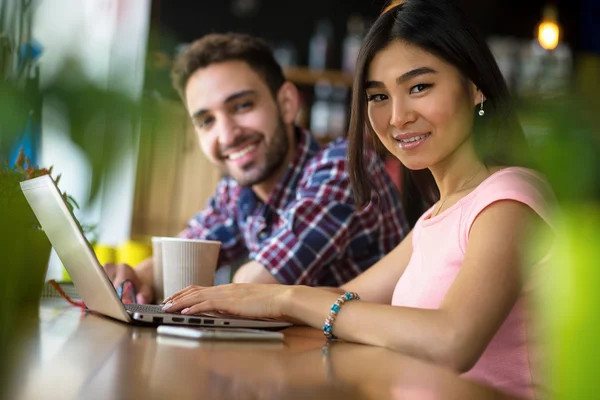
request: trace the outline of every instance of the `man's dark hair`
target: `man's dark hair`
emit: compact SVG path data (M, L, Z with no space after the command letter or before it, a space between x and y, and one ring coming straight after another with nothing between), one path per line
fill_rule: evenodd
M212 64L230 61L242 61L247 63L252 70L262 77L274 97L285 80L282 69L275 59L271 50L264 40L249 35L236 33L228 33L226 34L209 34L193 42L175 61L171 74L173 86L185 103L185 88L190 77L199 69L208 67Z

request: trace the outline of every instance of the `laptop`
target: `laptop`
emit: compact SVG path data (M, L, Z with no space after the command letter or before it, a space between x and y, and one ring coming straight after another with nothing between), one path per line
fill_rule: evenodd
M126 323L147 324L159 325L164 324L241 328L279 329L292 325L287 322L268 319L243 318L219 313L206 313L190 315L163 312L160 305L124 304L119 298L113 285L105 273L90 245L52 178L48 175L21 182L21 189L44 231L72 280L81 297L88 309Z

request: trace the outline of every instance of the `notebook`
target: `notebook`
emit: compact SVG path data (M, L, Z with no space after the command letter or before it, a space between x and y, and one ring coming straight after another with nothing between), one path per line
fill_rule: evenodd
M251 319L217 313L209 313L186 315L163 312L160 305L124 304L120 299L112 283L105 273L90 245L52 178L48 175L21 182L21 188L27 200L54 249L70 276L77 290L88 309L126 323L144 323L158 325L165 324L270 329L277 329L292 325L287 322L269 319Z

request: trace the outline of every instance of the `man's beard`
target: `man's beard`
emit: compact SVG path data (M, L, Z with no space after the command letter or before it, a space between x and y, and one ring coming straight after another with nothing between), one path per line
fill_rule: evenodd
M279 117L277 126L274 133L271 137L271 142L265 144L267 147L264 158L255 161L242 168L242 172L235 171L233 174L226 166L226 172L238 182L242 186L249 187L264 182L277 172L286 159L289 148L289 141L283 120ZM242 138L241 142L247 141L247 138Z

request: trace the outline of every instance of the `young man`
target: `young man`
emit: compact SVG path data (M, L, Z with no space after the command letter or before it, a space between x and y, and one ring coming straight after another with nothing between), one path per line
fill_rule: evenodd
M299 95L296 87L285 79L269 48L262 40L242 34L210 34L196 41L177 59L172 72L173 84L183 99L194 124L201 148L211 162L222 169L225 175L206 209L197 214L179 236L222 241L219 267L245 257L249 260L238 269L233 278L233 282L300 284L315 286L338 286L350 280L372 265L395 247L409 231L395 188L378 157L373 155L369 159L369 169L374 186L384 189L372 194L371 201L365 209L357 210L349 184L346 155L346 141L340 139L322 149L310 133L293 125L299 109ZM131 279L138 288L138 303L152 302L152 260L148 259L134 269L126 265L106 265L106 271L116 286L126 279Z

